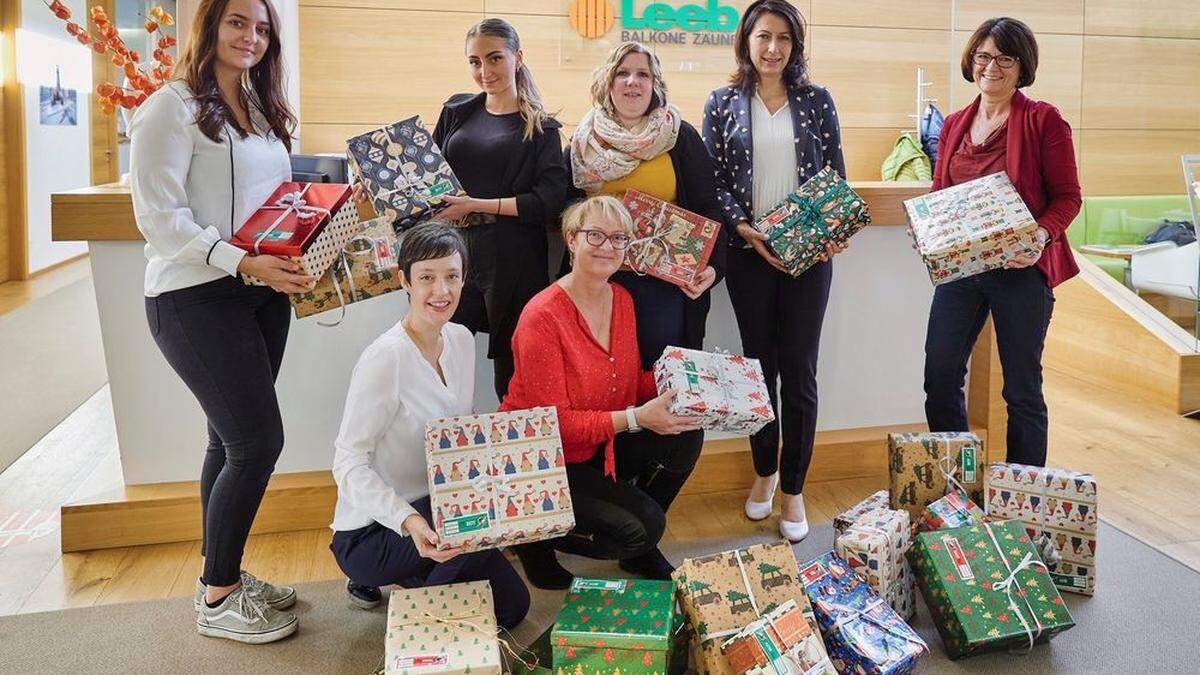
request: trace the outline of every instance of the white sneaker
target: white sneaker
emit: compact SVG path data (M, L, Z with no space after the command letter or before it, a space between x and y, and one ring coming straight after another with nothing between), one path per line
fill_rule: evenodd
M749 498L745 501L744 512L749 520L756 521L762 520L770 516L773 510L773 506L775 490L778 483L778 475L777 473L772 476L772 483L770 491L771 497L766 501L762 502L754 501Z
M805 538L809 532L809 526L805 515L800 520L794 521L781 518L779 526L779 531L781 535L792 543L797 543ZM803 511L803 495L795 495L795 499L799 500ZM784 508L786 512L786 504Z
M244 587L239 587L227 596L215 607L211 608L203 602L196 616L197 629L201 635L228 639L249 644L261 644L277 641L294 633L299 622L295 615L273 609L260 594L250 592Z
M272 608L278 610L284 610L290 608L296 602L296 594L294 588L285 586L278 586L259 579L250 573L243 570L240 574L240 582L249 592L261 595ZM193 600L194 610L198 612L203 603L206 586L197 578Z

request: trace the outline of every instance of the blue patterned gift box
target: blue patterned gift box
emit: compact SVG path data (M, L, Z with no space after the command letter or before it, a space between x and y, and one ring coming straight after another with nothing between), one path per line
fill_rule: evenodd
M801 568L800 577L814 609L829 655L839 672L881 675L901 675L912 672L921 656L928 651L927 645L899 615L870 589L869 585L854 573L848 562L829 551Z

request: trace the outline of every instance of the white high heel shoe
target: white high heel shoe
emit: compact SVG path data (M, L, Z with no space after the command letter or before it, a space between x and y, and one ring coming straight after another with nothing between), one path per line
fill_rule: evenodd
M770 491L771 495L767 501L759 502L747 498L744 507L744 511L747 518L753 521L757 521L762 520L770 516L773 510L774 495L778 482L778 474L772 475L772 483Z
M805 538L809 532L809 526L806 517L798 521L792 521L781 518L779 525L779 531L782 536L794 544L799 542ZM796 495L796 499L800 499L803 508L803 499L802 495Z

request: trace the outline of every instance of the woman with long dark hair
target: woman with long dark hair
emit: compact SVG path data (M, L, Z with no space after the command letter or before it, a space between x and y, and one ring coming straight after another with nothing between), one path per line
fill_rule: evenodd
M150 96L136 112L130 124L132 196L137 224L146 241L145 305L150 331L162 354L198 400L208 423L208 443L200 479L204 566L194 601L199 633L249 643L273 642L296 631L297 618L285 610L296 601L295 590L261 581L240 568L246 540L285 439L275 385L288 333L291 313L286 293L305 291L315 279L301 274L297 263L270 255L252 256L227 242L233 233L291 174L288 154L295 121L284 96L278 14L267 0L202 0L175 79ZM239 272L260 278L267 286L247 286L238 278Z

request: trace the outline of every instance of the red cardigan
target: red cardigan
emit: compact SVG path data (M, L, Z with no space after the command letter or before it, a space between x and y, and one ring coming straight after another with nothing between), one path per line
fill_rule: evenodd
M1039 225L1049 233L1051 238L1036 265L1052 288L1076 275L1079 270L1066 237L1066 229L1079 212L1082 200L1070 126L1053 105L1030 99L1017 90L1013 95L1008 122L1005 171ZM977 96L971 105L948 116L941 131L932 187L934 191L953 185L949 173L949 159L959 148L977 112L981 98Z
M565 457L568 463L581 463L590 460L603 444L605 455L605 474L615 476L614 437L611 413L647 401L657 395L652 372L641 370L633 302L628 292L618 284L610 283L613 294L609 349L605 350L594 338L585 320L568 294L559 284L554 283L530 299L521 313L512 341L515 371L499 410L514 410L542 406L556 406Z

